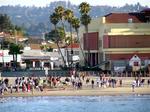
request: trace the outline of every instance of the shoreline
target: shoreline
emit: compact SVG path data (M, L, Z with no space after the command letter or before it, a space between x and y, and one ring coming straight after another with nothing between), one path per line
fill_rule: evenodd
M119 88L111 88L95 89L88 89L84 90L86 89L76 90L45 90L42 92L37 92L37 91L32 94L32 92L28 92L22 93L24 92L16 93L4 93L4 95L1 95L0 98L9 97L38 97L42 96L40 97L47 96L54 96L52 97L57 96L117 96L126 95L124 96L133 95L150 95L150 89L149 87L137 88L136 87L135 92L132 92L131 88L129 87L119 87L121 88L117 87Z

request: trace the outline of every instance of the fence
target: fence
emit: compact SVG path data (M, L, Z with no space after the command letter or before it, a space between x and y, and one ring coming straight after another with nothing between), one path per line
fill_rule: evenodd
M3 77L20 77L24 76L27 77L31 76L38 77L44 77L45 75L45 71L43 70L29 70L27 71L13 71L15 72L11 71L7 72L2 72L1 75ZM59 70L49 70L48 73L49 75L56 76L68 76L69 75L69 71Z

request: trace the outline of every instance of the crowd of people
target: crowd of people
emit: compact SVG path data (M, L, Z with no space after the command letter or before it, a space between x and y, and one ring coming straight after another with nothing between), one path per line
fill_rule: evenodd
M34 89L37 89L39 91L43 91L43 87L44 81L42 78L32 77L24 78L26 77L17 77L14 81L13 83L9 83L9 79L7 78L6 77L3 81L3 78L0 82L0 94L3 94L3 92L11 90L10 91L10 93L16 92L20 92L20 91L24 92L28 92L32 91L32 93Z
M121 87L123 86L123 82L122 78L117 79L113 77L106 77L105 74L102 74L96 77L97 78L90 77L92 76L87 75L83 72L78 72L80 73L74 73L70 74L70 77L67 77L63 78L59 76L58 77L54 76L50 76L42 78L40 77L26 77L26 79L23 75L23 77L17 77L13 82L8 79L9 78L1 79L0 82L0 93L1 95L6 91L11 93L16 92L28 92L41 91L41 92L46 88L62 88L64 89L68 87L75 89L82 89L84 85L84 88L106 88L110 87L114 88L117 87ZM145 83L145 79L137 78L131 84L133 92L134 92L135 87L140 87L144 86ZM150 86L150 79L147 79L147 85Z
M145 79L141 79L140 77L136 77L135 80L134 79L131 85L132 87L132 91L134 92L135 91L135 87L143 87L145 83ZM147 79L147 86L150 87L150 79Z

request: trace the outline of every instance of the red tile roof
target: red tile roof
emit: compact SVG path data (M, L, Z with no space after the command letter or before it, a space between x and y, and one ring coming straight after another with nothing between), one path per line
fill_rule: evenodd
M73 43L71 46L71 44L66 48L79 48L79 44L77 43Z
M35 50L40 49L41 49L40 46L40 44L30 44L31 49L37 49Z
M150 13L150 8L145 8L147 9L144 9L140 12L143 12Z
M146 18L146 14L141 12L142 13L133 12L135 13L111 13L107 15L105 15L106 19L106 23L128 23L128 19L131 19L132 18L133 23L140 23L147 22Z

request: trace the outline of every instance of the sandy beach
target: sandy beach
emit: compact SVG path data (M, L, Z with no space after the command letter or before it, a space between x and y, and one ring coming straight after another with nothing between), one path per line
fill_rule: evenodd
M117 88L110 88L100 89L102 88L98 89L90 89L74 90L47 90L49 89L42 91L44 92L37 92L37 91L32 94L32 92L28 92L24 93L20 92L19 93L15 93L9 94L11 93L6 93L2 96L0 97L12 97L10 96L17 97L33 96L94 96L109 95L138 95L142 94L143 95L150 94L150 88L146 87L138 88L135 89L135 92L132 92L132 89L129 87L119 87Z
M118 87L118 86L114 88L110 87L105 88L101 87L100 88L95 86L93 89L90 85L87 87L84 82L83 84L83 88L77 90L69 86L64 88L47 88L43 90L45 91L39 92L41 91L34 90L33 94L32 92L13 92L12 94L9 92L4 92L4 95L0 96L3 97L10 97L12 96L17 97L34 96L93 96L110 95L135 95L146 94L150 94L150 87L147 86L146 81L144 87L136 87L134 92L132 92L131 83L134 79L135 78L122 78L123 80L123 85L122 87ZM12 80L13 82L14 78L8 78ZM94 79L97 77L90 77ZM143 79L147 79L149 78L145 78Z

